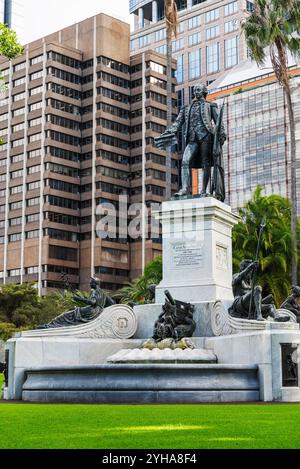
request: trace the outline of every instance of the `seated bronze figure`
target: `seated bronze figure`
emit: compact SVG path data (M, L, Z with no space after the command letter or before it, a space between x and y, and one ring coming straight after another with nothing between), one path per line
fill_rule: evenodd
M100 289L100 280L96 278L91 278L90 286L91 290L89 298L85 298L77 295L73 295L75 300L83 304L83 306L77 307L70 311L65 312L60 315L47 324L38 327L37 329L45 329L62 327L73 326L89 322L97 318L102 312L104 308L111 306L116 303Z

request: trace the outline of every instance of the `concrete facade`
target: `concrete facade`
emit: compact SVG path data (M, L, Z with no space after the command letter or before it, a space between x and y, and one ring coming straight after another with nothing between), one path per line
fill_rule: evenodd
M119 288L141 273L143 266L161 251L161 239L153 240L145 236L130 243L127 235L100 239L95 231L99 217L97 209L102 203L110 203L120 217L119 196L125 196L127 206L131 202L159 203L164 199L166 180L165 152L155 149L153 139L166 128L166 59L160 54L149 52L129 58L129 25L106 15L100 14L26 45L25 53L10 63L2 58L0 65L9 89L0 103L0 134L6 143L0 147L0 283L35 281L40 294L64 287L60 273L65 272L71 285L76 288L88 289L89 277L94 274L101 277L103 289L112 290ZM177 155L173 154L172 191L177 191Z
M224 0L177 0L179 23L178 37L173 42L173 56L177 61L178 65L177 72L179 99L181 105L190 103L192 93L192 88L197 81L211 83L228 69L247 58L247 50L244 39L241 33L241 21L248 16L253 7L252 2L245 0L230 1ZM130 0L130 11L135 19L135 29L131 36L131 53L152 49L166 54L165 22L163 0L145 1Z

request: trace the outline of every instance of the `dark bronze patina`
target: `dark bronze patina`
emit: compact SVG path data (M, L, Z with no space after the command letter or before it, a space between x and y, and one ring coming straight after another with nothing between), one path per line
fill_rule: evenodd
M104 291L100 287L100 280L96 278L91 278L90 286L91 290L89 298L85 298L77 295L73 295L75 300L83 304L84 305L63 313L47 324L38 327L37 329L43 329L72 326L89 322L97 318L102 313L103 309L116 303L111 298L106 295Z
M203 179L201 195L203 197L213 195L221 201L225 201L225 190L224 173L222 153L222 146L226 139L226 134L222 121L223 107L219 115L216 103L206 101L208 90L204 84L197 84L194 88L194 98L193 103L189 106L184 106L181 110L175 122L159 137L155 139L156 147L165 149L177 143L176 134L183 126L186 146L182 161L182 168L181 172L182 186L176 197L187 196L190 192L190 184L191 168L203 168ZM211 179L211 168L214 167L214 170L210 192L207 192L208 185Z
M163 310L155 324L154 329L153 339L158 342L168 338L171 338L177 341L187 337L192 337L193 334L196 328L196 324L193 318L193 313L194 309L193 305L173 299L169 291L165 291L166 298L165 303L163 306Z

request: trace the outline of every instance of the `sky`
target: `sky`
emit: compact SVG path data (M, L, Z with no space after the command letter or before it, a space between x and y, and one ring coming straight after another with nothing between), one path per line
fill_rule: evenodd
M87 18L102 12L116 17L125 21L130 22L129 11L129 0L23 0L25 7L25 21L24 42L27 43Z

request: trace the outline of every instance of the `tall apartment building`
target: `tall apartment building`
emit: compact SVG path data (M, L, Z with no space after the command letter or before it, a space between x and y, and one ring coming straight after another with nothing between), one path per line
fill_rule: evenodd
M258 184L262 186L265 194L279 194L285 197L290 197L291 191L290 168L290 135L287 105L283 90L276 80L270 61L261 68L247 60L212 84L209 99L225 104L224 113L228 135L228 139L224 147L224 158L227 192L226 201L235 210L244 205L251 197ZM297 196L300 201L300 67L291 56L289 64L296 129L297 162L296 166L297 178ZM300 207L298 203L298 213L300 216Z
M178 84L177 88L179 101L179 105L188 104L192 96L192 89L196 82L202 81L210 84L227 70L247 58L247 49L244 38L241 32L241 22L253 9L253 2L245 0L177 0L179 23L178 37L173 42L173 55L177 62L177 71L176 75ZM143 51L148 49L152 49L161 53L166 54L166 35L164 13L164 0L130 0L130 13L134 15L135 29L131 36L131 52Z
M102 239L97 236L96 225L99 218L97 207L107 201L118 208L120 194L127 198L127 203L145 201L149 207L150 202L163 200L166 186L165 167L165 153L153 147L153 138L166 128L166 72L165 57L151 51L130 58L129 47L130 37L129 24L101 14L26 45L24 55L10 62L2 58L0 66L8 85L7 95L0 103L0 134L6 143L0 147L0 283L36 281L41 295L53 288L63 288L61 273L66 272L73 287L87 288L90 276L95 274L102 279L102 288L113 290L123 285L141 272L143 265L161 251L160 239L152 241L143 237L133 240L126 236ZM177 157L173 154L173 191L177 189ZM125 215L123 208L118 218Z
M24 32L24 5L23 0L0 0L0 22L6 25L16 31L19 38L22 43Z

